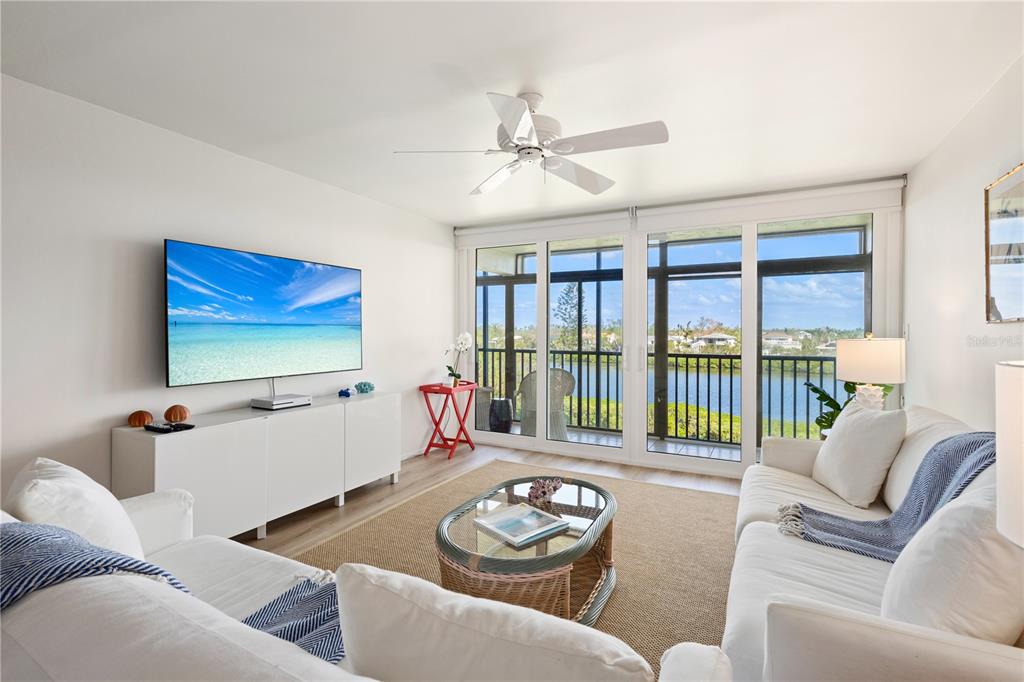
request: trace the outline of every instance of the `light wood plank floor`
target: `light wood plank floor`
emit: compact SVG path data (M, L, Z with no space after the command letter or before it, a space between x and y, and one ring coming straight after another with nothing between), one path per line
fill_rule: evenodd
M391 485L386 478L346 493L344 506L338 509L329 502L318 504L272 522L268 526L266 539L257 540L254 533L238 536L237 540L263 550L292 557L349 528L430 488L498 459L591 474L735 495L739 494L739 480L663 470L485 445L478 445L474 452L464 446L458 450L453 460L447 460L444 453L438 452L426 458L420 456L403 461L398 484Z

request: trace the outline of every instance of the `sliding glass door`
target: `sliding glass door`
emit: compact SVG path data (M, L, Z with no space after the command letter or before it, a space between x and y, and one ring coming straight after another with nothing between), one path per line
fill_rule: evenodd
M473 366L479 386L474 423L483 443L736 477L755 460L763 435L819 439L821 406L814 393L819 387L842 400L847 396L835 372L836 340L859 337L874 327L880 334L899 335L898 294L891 283L899 281L900 210L820 213L820 203L808 202L807 218L757 220L758 215L802 215L770 203L759 204L767 213L756 213L745 200L729 206L629 213L628 219L531 224L522 233L481 227L460 249L460 265L473 292L460 292L460 308L477 332ZM851 200L845 193L834 204L847 206ZM885 284L872 297L872 280ZM487 242L498 234L504 243Z
M621 448L623 444L623 378L622 355L623 329L623 241L621 237L550 242L548 246L548 397L547 436L549 440Z
M535 422L523 414L535 414L537 393L535 380L537 359L536 314L536 245L520 245L480 249L476 253L476 333L475 372L479 386L476 399L476 430L532 436L536 433Z
M816 219L758 224L758 262L760 302L759 325L760 329L759 436L780 436L811 439L819 439L821 426L816 421L824 409L810 388L819 386L842 403L846 397L842 382L836 376L836 340L844 338L860 338L871 329L871 213Z
M733 226L649 235L647 247L648 326L647 345L647 450L654 453L740 461L741 432L741 346L742 342L741 305L741 226Z

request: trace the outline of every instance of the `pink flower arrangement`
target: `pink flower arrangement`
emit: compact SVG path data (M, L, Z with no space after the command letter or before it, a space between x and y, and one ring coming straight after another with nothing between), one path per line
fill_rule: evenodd
M561 479L555 478L550 479L538 479L533 482L528 493L528 500L530 504L546 503L550 502L554 493L562 487L563 483Z

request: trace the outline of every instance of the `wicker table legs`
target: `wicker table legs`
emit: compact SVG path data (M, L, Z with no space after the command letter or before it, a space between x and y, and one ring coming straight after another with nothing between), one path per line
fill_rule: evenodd
M439 551L438 555L442 586L452 591L527 607L591 626L596 621L615 584L614 561L612 557L612 523L609 524L601 538L588 553L574 563L539 572L518 574L483 573L475 570L479 562L479 555L472 556L468 567L453 561ZM574 613L573 602L579 604Z

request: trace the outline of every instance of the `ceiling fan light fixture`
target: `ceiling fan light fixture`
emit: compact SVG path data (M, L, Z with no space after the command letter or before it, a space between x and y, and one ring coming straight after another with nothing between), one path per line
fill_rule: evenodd
M614 185L614 181L571 160L561 158L568 155L665 143L669 138L667 127L663 121L654 121L563 138L561 124L556 118L535 113L543 98L539 93L523 92L516 97L488 91L487 96L499 120L496 135L498 148L477 151L461 150L436 150L436 153L480 153L487 155L509 153L517 158L498 169L472 191L471 195L479 195L495 189L525 165L539 164L547 171L573 185L595 195L605 192ZM424 150L409 150L395 153L431 153Z

